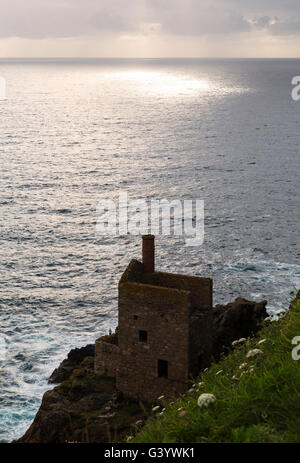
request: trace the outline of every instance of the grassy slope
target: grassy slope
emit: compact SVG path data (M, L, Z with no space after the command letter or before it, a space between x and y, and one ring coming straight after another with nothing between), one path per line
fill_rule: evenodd
M162 404L165 410L161 415L159 410L154 417L150 417L143 429L136 429L135 437L131 442L171 443L216 442L300 442L300 361L293 360L291 355L292 347L291 340L296 336L300 336L300 292L292 305L291 310L279 321L266 323L259 336L238 347L218 364L213 364L208 371L200 375L192 392L178 398L174 402ZM213 393L217 400L207 408L199 408L197 404L198 396L203 393ZM260 349L264 353L249 359L246 355L250 349ZM179 416L182 411L187 411L186 417ZM247 363L246 368L239 368L243 363ZM266 338L264 344L257 343ZM220 370L224 371L216 375Z

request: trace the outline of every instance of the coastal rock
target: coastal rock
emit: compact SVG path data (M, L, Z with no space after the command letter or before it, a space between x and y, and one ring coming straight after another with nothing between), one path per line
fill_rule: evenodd
M94 357L95 347L93 344L91 344L84 347L72 349L69 353L67 359L63 360L57 369L55 369L48 380L48 384L58 384L68 379L71 375L74 369L78 368L83 360L87 357Z
M233 341L255 335L261 327L262 322L268 315L266 309L267 301L263 301L258 303L246 300L238 297L235 301L224 306L220 305L215 306L213 310L213 355L217 360L223 352L230 348Z
M87 366L93 364L93 357L87 357L78 368L74 370L72 375L60 385L44 394L40 408L32 424L23 437L17 440L18 443L64 443L68 442L91 443L111 442L115 440L122 441L128 433L133 423L145 419L146 408L142 409L139 403L132 400L123 400L117 392L114 378L95 376Z

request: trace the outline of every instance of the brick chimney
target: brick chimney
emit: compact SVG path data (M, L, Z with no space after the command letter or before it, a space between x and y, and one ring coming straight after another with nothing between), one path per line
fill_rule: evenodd
M154 273L155 269L155 236L153 235L146 235L142 236L142 253L143 259L144 269L146 273Z

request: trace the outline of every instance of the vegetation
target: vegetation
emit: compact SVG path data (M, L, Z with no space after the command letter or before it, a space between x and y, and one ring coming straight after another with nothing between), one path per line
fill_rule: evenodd
M225 442L240 443L300 442L300 361L292 359L292 350L298 346L292 344L292 339L300 335L300 291L290 307L290 309L283 317L276 321L267 320L258 337L246 340L236 344L230 354L201 374L197 380L191 384L191 388L187 394L168 402L161 398L158 402L160 406L156 407L143 427L135 426L128 440L134 443L148 442L153 443L221 443ZM198 399L203 393L212 394L207 400Z

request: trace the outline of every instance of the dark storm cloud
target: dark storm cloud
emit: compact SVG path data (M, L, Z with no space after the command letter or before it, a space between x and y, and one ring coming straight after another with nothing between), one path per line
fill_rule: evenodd
M274 35L288 35L300 33L300 0L294 0L25 0L0 0L0 37L44 38L72 37L102 32L104 33L119 34L130 31L136 31L145 23L160 23L162 32L178 35L202 36L207 35L226 35L260 29L264 29Z

